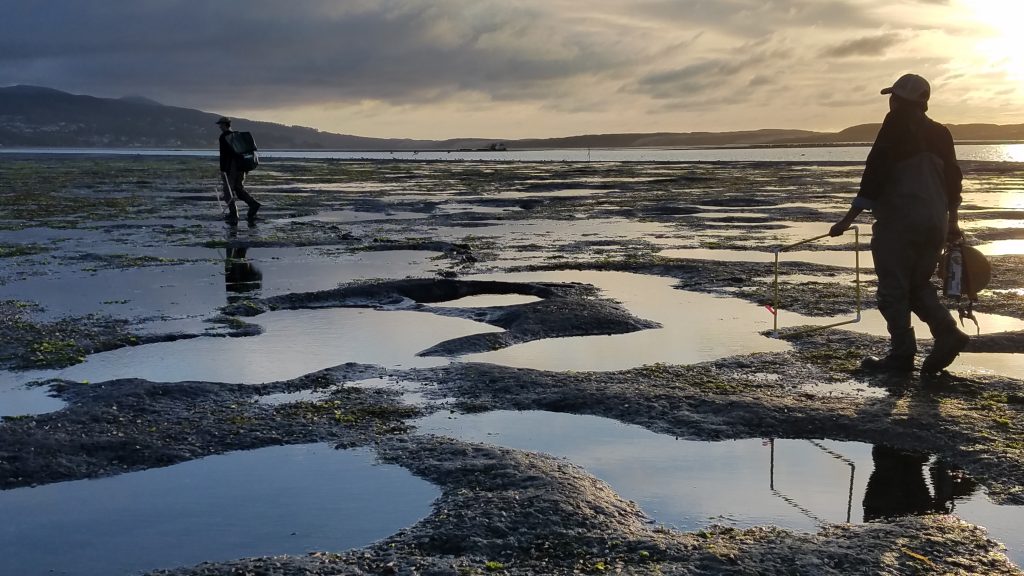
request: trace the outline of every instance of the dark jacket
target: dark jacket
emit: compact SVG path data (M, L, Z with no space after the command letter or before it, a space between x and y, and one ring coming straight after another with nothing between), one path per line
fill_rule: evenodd
M219 157L220 171L228 173L231 171L232 165L236 162L237 155L228 141L228 135L234 132L232 131L225 131L227 132L222 132L219 138Z
M924 112L909 108L899 108L887 114L868 156L858 195L854 201L854 205L866 209L872 209L890 183L897 165L923 152L929 152L942 161L943 179L947 204L945 208L958 207L962 199L962 173L957 161L952 137L948 129L927 117Z

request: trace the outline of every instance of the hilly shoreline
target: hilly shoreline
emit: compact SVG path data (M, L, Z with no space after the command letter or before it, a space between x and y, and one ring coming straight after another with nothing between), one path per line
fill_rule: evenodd
M0 148L40 147L210 149L214 122L221 114L163 104L143 97L104 98L72 94L45 87L19 85L0 88ZM376 138L326 132L311 128L238 118L234 128L255 132L262 149L297 150L425 151L500 149L731 147L820 146L872 143L880 125L876 123L853 126L834 133L789 129L768 129L722 132L678 132L591 134L552 138L512 139L478 137L432 140ZM1024 142L1024 125L965 124L948 126L958 143L1001 143Z

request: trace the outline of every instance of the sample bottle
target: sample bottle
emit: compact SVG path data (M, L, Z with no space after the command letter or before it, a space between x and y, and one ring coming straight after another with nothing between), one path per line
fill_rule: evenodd
M946 296L957 297L961 296L962 291L963 271L962 253L959 245L954 245L948 249L947 257L946 276L944 286L944 293Z

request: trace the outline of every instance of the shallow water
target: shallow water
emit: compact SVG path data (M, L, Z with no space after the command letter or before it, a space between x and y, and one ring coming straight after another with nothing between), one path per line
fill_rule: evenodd
M330 289L355 280L385 277L429 276L437 264L429 259L440 253L427 251L337 252L298 248L251 248L231 250L197 249L211 261L180 264L84 272L77 270L57 270L47 276L34 276L0 286L0 299L17 299L37 302L46 308L46 317L98 313L124 317L171 315L178 318L211 315L220 307L244 295L250 298L266 297L289 293Z
M450 301L431 304L431 306L436 307L499 307L523 304L539 301L542 299L535 296L516 294L484 294L465 297Z
M949 367L949 371L962 373L969 372L1001 375L1024 380L1024 354L987 354L961 354ZM970 335L1024 330L1024 320L995 314L975 313L979 324L977 329L970 320L961 328ZM841 329L884 337L888 335L884 319L876 308L862 311L861 321L839 327ZM784 311L779 312L779 328L814 325L819 326L855 318L855 312L830 318L808 317ZM928 326L919 320L916 316L912 316L912 325L919 343L919 354L927 354L931 345L931 336ZM874 298L873 291L867 291L864 298Z
M429 216L429 214L413 212L365 212L349 210L336 210L332 211L325 211L319 212L314 215L280 220L283 222L331 222L346 223L366 221L387 220L394 220L417 219Z
M606 241L610 239L646 239L650 237L658 238L659 243L671 242L673 238L677 238L676 242L689 242L688 235L681 232L671 225L653 222L638 222L620 218L589 218L559 221L551 220L520 220L512 222L496 221L480 221L476 227L445 226L427 226L433 236L446 239L460 239L466 236L483 237L501 237L503 243L533 243L539 239L548 242L554 241L563 243L567 242Z
M23 385L26 380L21 375L0 370L0 417L48 413L63 409L67 403L49 395L49 387L30 387Z
M971 192L964 192L962 196L964 205L973 208L1006 210L1007 209L1019 209L1024 210L1024 196L1022 196L1021 184L1013 181L1007 178L1001 181L1010 188L1009 190L995 191Z
M975 246L981 253L987 256L1014 255L1024 254L1024 240L1014 239L999 240L988 243Z
M694 248L692 249L665 249L656 254L661 257L683 259L695 259L717 261L774 263L776 254L767 248L761 251L712 249ZM843 250L816 251L802 250L793 250L780 253L779 259L780 273L784 273L788 262L803 262L854 269L858 265L854 250ZM859 265L862 271L871 271L873 267L873 259L867 245L862 243L863 248L859 253Z
M168 467L93 480L73 481L31 488L0 490L0 509L5 513L0 528L0 573L21 576L60 574L80 576L104 576L255 556L288 554L301 555L311 551L338 551L361 547L388 536L430 514L430 503L440 495L439 489L398 466L377 464L368 450L336 450L324 444L273 447L209 457Z
M1007 545L1009 558L1019 564L1024 563L1024 536L1018 531L1024 516L1022 507L993 505L970 479L961 479L939 461L924 455L899 455L856 442L756 439L715 442L685 441L605 418L537 411L499 411L464 416L443 411L413 422L421 432L565 457L611 485L623 497L634 501L657 522L685 530L696 530L716 523L744 527L771 524L802 531L814 531L823 523L863 522L878 517L950 511L966 521L988 527L991 537ZM920 494L919 498L905 498L906 494Z
M745 301L674 289L675 279L618 272L563 271L546 273L527 273L472 277L476 278L524 282L581 282L600 287L603 296L620 302L636 316L661 323L664 327L625 334L546 339L526 343L495 351L463 356L461 360L472 362L486 362L516 367L549 370L604 371L618 370L656 363L689 364L740 354L789 350L789 344L766 337L759 332L770 328L770 317L758 306Z
M195 380L252 384L285 380L348 362L367 363L389 368L431 367L448 363L446 358L415 356L419 352L446 340L473 334L502 331L495 327L469 320L411 311L384 311L362 308L325 309L269 312L253 319L266 329L262 335L242 338L200 338L125 348L92 355L83 363L49 374L64 379L96 382L119 378L140 378L160 382L190 381Z

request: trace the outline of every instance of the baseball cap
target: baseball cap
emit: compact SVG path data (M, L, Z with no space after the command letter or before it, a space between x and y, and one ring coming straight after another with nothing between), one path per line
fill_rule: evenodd
M231 120L229 118L225 117L220 117L216 122L216 124L224 124L229 125L231 124Z
M883 88L880 93L883 94L893 94L907 100L925 103L929 100L930 94L930 84L922 77L915 74L905 74L898 79L891 87Z

